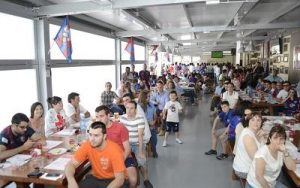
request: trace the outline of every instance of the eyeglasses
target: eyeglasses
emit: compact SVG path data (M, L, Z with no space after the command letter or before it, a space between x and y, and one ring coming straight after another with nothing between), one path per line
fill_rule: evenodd
M244 114L244 116L249 116L253 114L250 113L248 114Z

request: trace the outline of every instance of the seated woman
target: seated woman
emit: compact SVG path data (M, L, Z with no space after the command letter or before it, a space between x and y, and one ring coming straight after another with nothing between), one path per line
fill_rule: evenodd
M243 131L244 128L248 127L249 123L249 121L252 117L252 110L248 108L245 108L243 116L243 118L242 118L240 123L236 126L235 131L235 143L233 151L234 156L236 154L237 144L242 131Z
M262 123L262 118L259 114L255 113L253 113L252 117L249 121L248 127L244 128L237 142L236 156L235 156L233 164L233 168L237 176L243 179L246 179L248 172L254 156L259 147L259 142L258 133L261 129Z
M46 136L48 136L61 130L67 127L67 117L63 108L62 98L55 96L47 98L47 102L50 104L51 108L47 111L45 121L46 128L45 132Z
M41 135L44 136L45 134L45 127L44 110L43 106L40 102L36 102L32 104L30 112L30 119L29 117L30 122L30 126L36 133Z
M288 96L283 102L285 106L284 107L284 111L285 115L289 116L293 116L299 112L300 108L299 99L295 90L291 89L290 91L289 89L289 94Z
M267 143L260 148L255 154L247 178L247 183L246 188L282 188L287 187L277 180L277 179L281 171L281 169L284 163L287 168L292 171L296 171L296 166L295 162L291 157L288 152L285 146L286 137L286 133L284 128L279 125L275 125L271 130L268 137Z

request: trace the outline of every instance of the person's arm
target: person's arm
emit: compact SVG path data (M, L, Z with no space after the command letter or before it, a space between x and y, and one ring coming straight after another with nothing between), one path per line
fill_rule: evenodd
M2 145L0 145L0 160L2 160L15 155L31 148L32 148L35 143L36 142L34 142L30 139L28 139L22 146L12 149L7 150L6 146Z
M124 183L125 176L123 172L116 172L118 173L114 173L115 177L113 181L111 182L110 183L107 187L108 188L120 188Z
M245 135L243 139L243 143L245 147L247 153L251 160L253 160L255 154L257 150L258 149L254 139L251 137L247 135Z
M124 148L124 159L126 159L129 155L131 152L131 150L129 140L127 140L122 143Z
M165 121L167 113L167 109L164 109L163 112L163 117L162 117Z
M283 145L280 145L280 151L283 152L283 159L286 166L289 170L295 171L296 169L296 164L295 162L291 157L285 146L286 145L281 144Z
M73 159L66 165L65 169L65 173L68 183L68 188L77 188L79 187L74 176L75 175L75 171L77 167L78 167L80 163L74 159Z
M270 188L268 184L268 183L264 177L265 166L266 164L264 160L265 159L259 158L254 159L255 161L255 177L262 187L263 188Z
M145 157L143 150L143 138L144 128L138 128L138 139L139 147L138 145L139 149L139 152L138 157L142 159L146 158Z
M78 107L74 107L75 112L74 110L74 112L69 118L76 122L79 122L80 120L80 112L79 105Z
M36 142L36 141L40 141L43 137L41 134L35 133L29 138L33 141Z

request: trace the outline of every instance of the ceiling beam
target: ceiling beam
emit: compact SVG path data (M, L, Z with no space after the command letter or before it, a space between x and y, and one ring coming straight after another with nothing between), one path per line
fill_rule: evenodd
M33 13L31 8L29 8L13 3L5 1L0 1L0 12L3 13L14 15L27 18L31 18L31 19L35 17L35 13L34 12Z
M108 0L104 1L96 0L91 1L84 1L64 3L59 4L42 6L33 8L36 12L38 17L51 17L69 15L80 14L84 14L93 12L97 12L105 10L120 9L126 9L139 8L153 6L170 5L181 4L194 3L205 2L208 0L129 0L114 0L112 3ZM242 0L238 1L233 1L219 2L222 3L231 3L250 2L259 1L257 0Z
M262 36L258 36L254 37L249 37L239 38L235 37L227 38L216 39L218 38L210 39L201 39L183 40L166 41L162 41L148 42L147 45L158 45L160 43L172 46L172 45L176 46L179 43L203 43L220 42L228 42L241 40L246 41L255 40L253 41L261 40L265 40L269 38L270 37Z
M300 1L298 0L296 3L289 6L285 9L283 10L277 11L279 12L274 11L275 13L269 17L267 17L263 18L260 22L265 23L269 23L288 13L299 6L300 6ZM251 30L253 31L248 31L246 35L244 36L247 36L251 34L257 30L255 29ZM258 27L257 29L259 29Z
M237 25L239 24L239 20L240 20L247 15L250 10L256 5L258 1L250 3L241 3L241 5L234 16L229 20L228 21L227 27L228 25L229 27L229 25L233 20L234 24L232 25ZM221 38L223 36L224 32L221 32L217 37L217 38Z
M116 35L119 37L141 36L158 35L167 34L182 33L203 32L208 32L229 31L241 30L262 29L280 29L299 28L300 26L300 22L287 22L282 23L272 23L264 24L266 23L260 24L262 23L256 24L245 24L237 26L205 26L197 27L181 28L177 28L159 29L155 31L138 30L132 31L126 31L116 32Z
M182 5L183 11L188 22L190 27L193 27L194 26L189 15L187 11L186 5L182 4L184 5ZM197 37L195 33L193 31L193 38L196 39L197 39Z
M83 1L79 2L73 2L65 3L35 7L32 9L37 13L37 17L52 17L68 15L83 14L84 14L106 10L111 10L112 8L112 3L107 1Z

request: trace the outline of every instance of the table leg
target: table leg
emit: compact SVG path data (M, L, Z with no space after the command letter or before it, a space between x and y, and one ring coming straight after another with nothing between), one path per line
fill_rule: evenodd
M270 116L273 116L274 115L273 108L270 104L269 109Z

